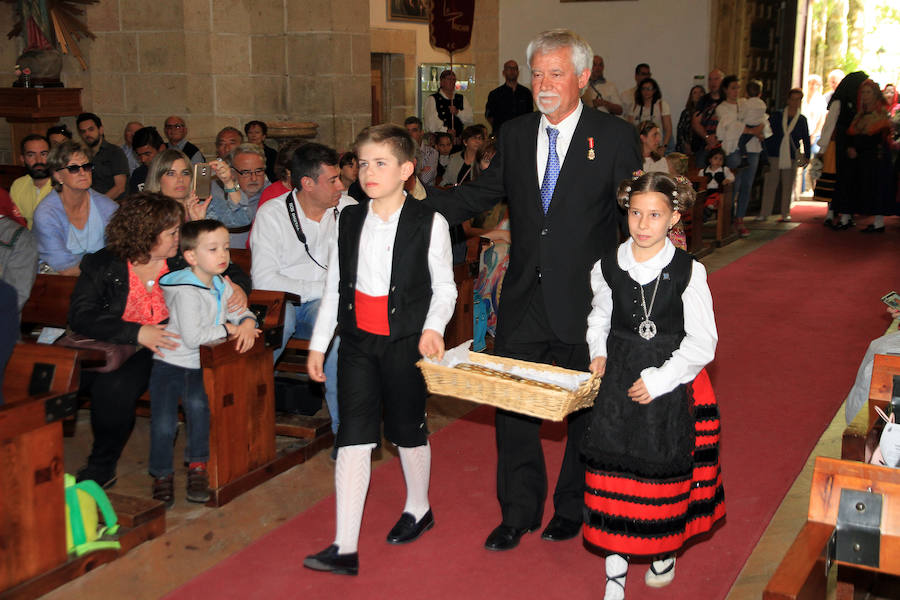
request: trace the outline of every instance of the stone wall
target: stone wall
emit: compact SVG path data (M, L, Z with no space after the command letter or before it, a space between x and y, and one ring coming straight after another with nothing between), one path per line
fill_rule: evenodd
M75 59L67 56L62 78L68 87L83 87L82 103L85 109L101 116L108 139L119 144L125 123L133 119L162 129L163 120L172 113L186 117L190 139L209 155L214 154L214 136L226 124L241 128L249 120L316 121L319 125L318 141L343 147L370 120L368 0L159 0L104 0L87 8L87 24L97 38L79 43L90 68L84 73ZM1 5L4 12L12 11L7 4Z
M214 134L227 124L241 128L248 120L315 121L320 125L317 140L345 150L360 130L371 123L370 52L402 53L392 61L392 119L414 113L416 65L435 59L419 50L428 26L390 23L372 24L370 3L383 14L386 0L105 0L87 8L86 22L97 39L78 42L90 69L84 72L74 57L66 57L62 78L67 87L82 87L82 107L101 116L108 140L119 145L125 123L134 119L161 129L167 115L180 114L188 122L189 138L209 155L214 155ZM478 0L471 47L456 59L477 64L478 85L471 101L481 123L487 93L500 82L497 46L499 37L498 0ZM0 64L9 65L8 78L0 78L0 85L10 85L19 43L0 39ZM8 125L0 118L0 164L11 162ZM13 5L0 2L0 23L12 23ZM62 119L74 130L74 118Z

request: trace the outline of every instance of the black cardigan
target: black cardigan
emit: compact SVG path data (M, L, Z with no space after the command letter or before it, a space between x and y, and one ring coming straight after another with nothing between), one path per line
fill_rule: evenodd
M81 274L76 283L70 302L68 320L70 328L75 332L98 340L122 344L136 344L141 324L122 320L129 291L128 264L105 249L84 256L80 264ZM250 277L232 262L224 273L249 296L252 287ZM170 271L180 270L188 266L180 252L176 256L166 260Z

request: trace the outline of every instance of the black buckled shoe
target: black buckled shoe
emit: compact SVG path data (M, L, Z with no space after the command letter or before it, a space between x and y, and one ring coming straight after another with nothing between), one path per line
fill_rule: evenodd
M494 529L488 537L485 543L485 548L494 551L505 551L515 548L524 534L534 531L539 525L529 528L518 528L506 525L502 523Z
M570 520L559 515L554 516L543 531L541 537L542 539L552 541L562 541L571 539L577 536L581 529L582 522Z
M387 542L394 544L402 544L412 542L434 526L434 520L432 511L430 508L427 513L417 522L412 514L404 512L387 536Z
M303 562L303 566L313 570L331 572L337 574L350 575L354 576L358 574L358 552L345 554L339 554L337 545L333 544L317 554L307 556Z

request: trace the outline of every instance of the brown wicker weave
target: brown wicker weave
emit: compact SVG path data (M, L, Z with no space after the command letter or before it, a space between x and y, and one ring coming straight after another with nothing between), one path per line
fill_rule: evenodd
M550 390L525 382L510 381L497 377L439 365L420 360L417 364L422 371L429 390L433 394L451 396L494 406L518 413L554 421L562 421L568 414L592 405L599 388L601 377L592 375L576 392ZM469 352L469 361L478 364L490 363L575 374L580 372L554 366L473 352Z

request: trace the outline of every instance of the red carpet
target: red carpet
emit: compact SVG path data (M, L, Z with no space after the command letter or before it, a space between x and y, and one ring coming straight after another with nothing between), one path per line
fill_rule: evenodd
M644 564L632 567L628 581L628 599L723 599L809 453L842 402L869 340L881 334L889 322L879 297L897 286L896 257L900 248L900 232L894 220L889 220L887 234L868 236L852 231L832 232L819 225L805 224L710 276L720 336L716 362L708 368L721 405L723 428L722 460L728 515L725 523L708 540L690 547L679 559L675 583L659 591L643 586ZM486 535L500 521L495 496L495 452L490 409L481 408L432 436L434 458L431 497L437 526L413 544L398 547L385 544L384 537L402 510L405 490L397 459L374 472L360 539L361 573L356 578L312 572L300 566L304 556L328 546L334 535L334 497L328 498L172 593L168 598L511 598L574 599L601 598L604 584L603 560L584 551L580 539L559 543L543 542L536 533L524 537L520 547L507 553L491 553L481 548ZM555 475L561 459L560 426L547 427L545 444L549 472ZM547 504L545 524L553 509Z

